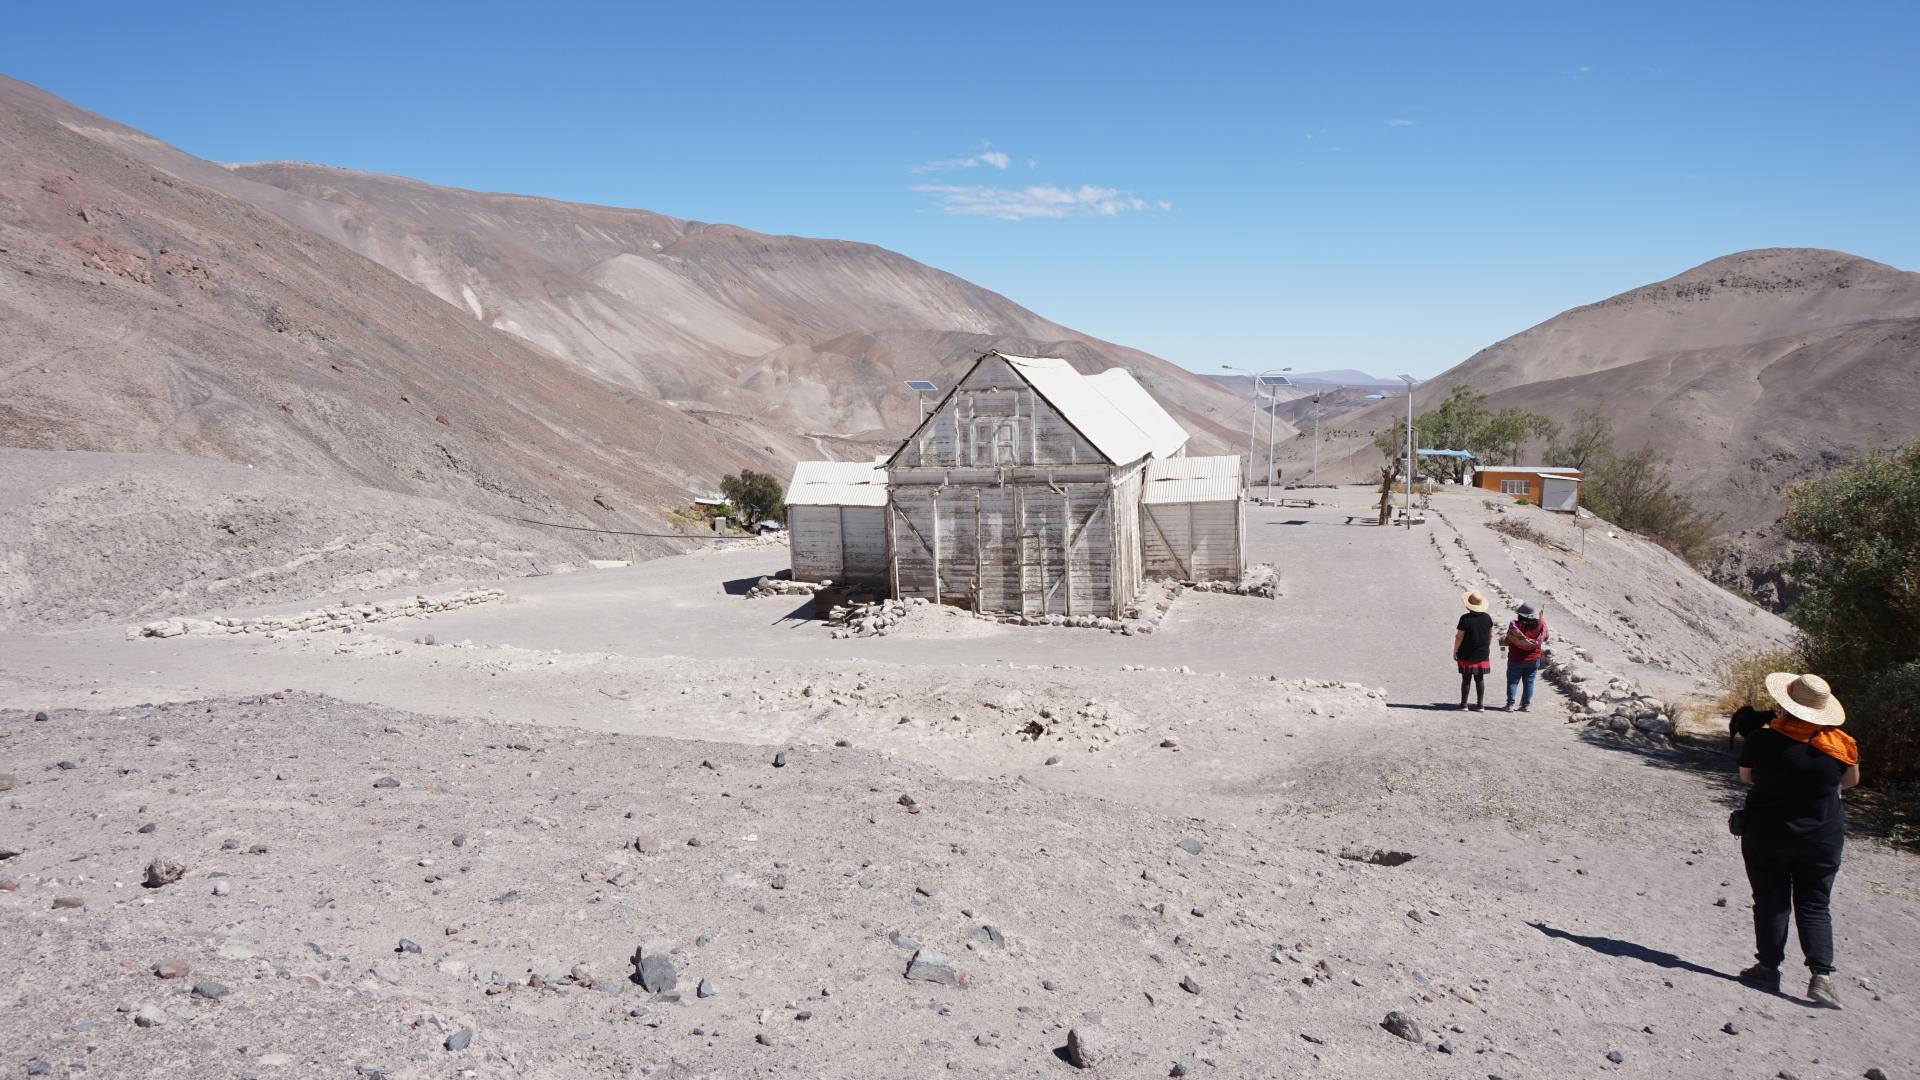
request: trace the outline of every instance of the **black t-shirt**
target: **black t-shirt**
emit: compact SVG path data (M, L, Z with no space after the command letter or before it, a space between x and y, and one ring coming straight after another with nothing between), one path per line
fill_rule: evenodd
M1744 834L1773 841L1838 847L1843 839L1844 816L1839 785L1849 766L1805 743L1792 739L1768 727L1748 735L1738 765L1752 769L1753 785L1746 802Z
M1465 635L1456 651L1455 659L1460 662L1473 663L1489 661L1493 622L1489 614L1482 612L1468 612L1460 617L1456 628Z

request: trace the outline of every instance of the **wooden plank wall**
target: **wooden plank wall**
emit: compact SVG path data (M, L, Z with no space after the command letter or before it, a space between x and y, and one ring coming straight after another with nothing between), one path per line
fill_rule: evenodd
M1145 569L1148 576L1199 581L1240 579L1243 567L1243 516L1240 501L1227 502L1154 504L1141 506Z
M1116 592L1114 558L1115 535L1111 488L1104 484L1027 484L894 487L889 522L894 549L896 594L904 598L917 596L985 612L1112 615L1117 613Z
M868 584L886 581L888 569L886 526L885 507L856 506L789 506L788 524L794 580Z

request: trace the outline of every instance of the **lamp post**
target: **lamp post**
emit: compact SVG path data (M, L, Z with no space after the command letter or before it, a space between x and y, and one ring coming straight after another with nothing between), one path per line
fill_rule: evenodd
M1251 376L1253 392L1251 402L1253 409L1257 410L1260 390L1270 376L1275 376L1292 371L1291 367L1267 370L1256 373L1245 369L1223 364L1221 369L1237 372ZM1250 495L1253 457L1255 444L1257 414L1249 413L1249 445L1246 468L1246 485ZM1271 497L1271 481L1273 461L1273 418L1270 404L1269 411L1269 465L1268 496ZM1273 385L1286 384L1289 380L1282 379ZM1270 400L1274 396L1269 392Z
M1406 431L1407 447L1406 500L1403 512L1403 522L1411 529L1411 519L1413 476L1415 453L1413 418L1413 388L1416 381L1413 377L1404 374L1398 377L1405 383L1408 402L1408 410Z
M925 402L925 394L931 392L937 392L937 385L930 381L913 379L904 381L905 386L916 394L919 415L917 425L924 422L925 416L924 408Z

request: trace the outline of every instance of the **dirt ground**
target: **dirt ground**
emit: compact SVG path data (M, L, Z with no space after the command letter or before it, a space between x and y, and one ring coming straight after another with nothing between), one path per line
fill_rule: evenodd
M1868 839L1852 842L1834 897L1844 1014L1735 984L1753 946L1737 847L1724 830L1731 760L1699 750L1620 741L1570 722L1550 690L1533 713L1455 712L1447 651L1459 602L1425 533L1345 524L1347 507L1249 510L1250 557L1282 567L1280 600L1187 594L1153 636L991 625L924 612L909 633L845 641L794 615L796 598L733 595L780 562L773 548L502 582L506 600L339 633L130 639L122 629L0 636L0 845L14 890L0 892L0 977L18 1004L0 1019L9 1067L51 1074L266 1076L1067 1076L1067 1030L1076 1029L1109 1076L1727 1077L1912 1075L1920 1059L1913 990L1920 980L1920 875L1912 858ZM660 949L677 971L676 1002L627 981L639 948ZM965 973L964 986L908 979L915 946L939 953ZM157 856L185 864L179 881L147 890L141 874ZM1396 1009L1421 1025L1417 1044L1380 1027Z

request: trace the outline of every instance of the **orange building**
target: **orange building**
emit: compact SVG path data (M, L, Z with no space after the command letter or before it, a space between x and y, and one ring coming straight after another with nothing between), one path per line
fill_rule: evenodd
M1528 467L1516 466L1487 466L1476 470L1474 486L1518 499L1522 498L1547 510L1570 513L1577 512L1582 472L1575 468Z

